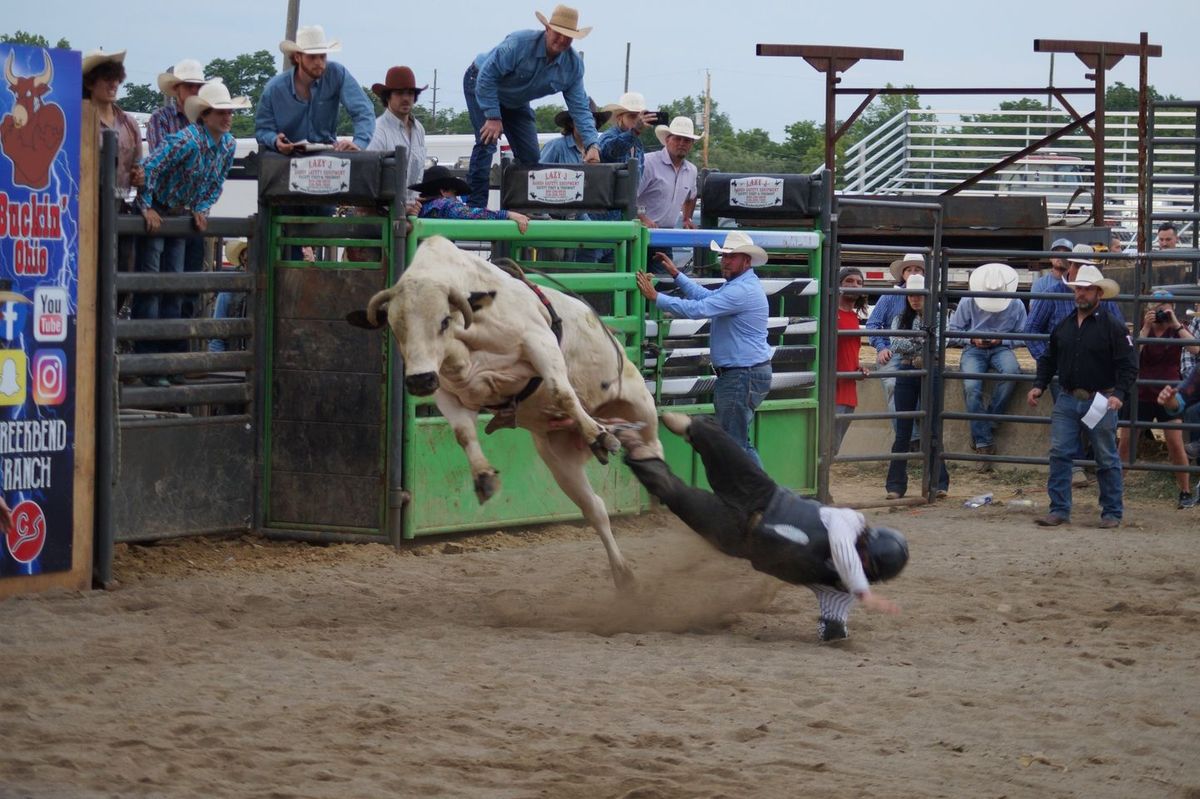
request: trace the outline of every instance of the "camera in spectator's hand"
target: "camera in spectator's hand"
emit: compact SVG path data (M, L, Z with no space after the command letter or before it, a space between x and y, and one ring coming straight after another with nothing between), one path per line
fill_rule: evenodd
M1171 317L1171 312L1167 310L1157 309L1155 313L1154 319L1156 323L1165 323L1170 321Z
M670 125L670 115L668 110L661 108L657 111L656 124L666 125Z

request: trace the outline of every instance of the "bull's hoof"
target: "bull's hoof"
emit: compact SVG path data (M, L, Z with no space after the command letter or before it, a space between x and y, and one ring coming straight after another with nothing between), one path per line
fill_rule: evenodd
M590 445L590 449L601 464L607 465L608 461L609 455L620 450L620 443L612 434L602 430L593 441Z
M612 575L615 587L622 592L631 592L637 590L638 586L638 582L634 573L627 563L623 561L612 569Z
M499 473L495 471L491 471L478 474L475 478L474 483L474 489L478 502L482 505L499 491L500 487L500 480Z

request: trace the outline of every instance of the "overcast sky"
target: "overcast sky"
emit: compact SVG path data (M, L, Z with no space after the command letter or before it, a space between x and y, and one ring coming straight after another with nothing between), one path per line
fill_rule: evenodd
M580 2L581 25L595 27L590 36L575 45L585 53L587 89L600 105L617 100L624 83L626 43L631 43L630 89L643 92L651 106L704 91L706 69L711 72L712 95L737 128L763 127L778 141L786 125L800 119L824 120L822 76L800 59L756 57L757 43L845 45L903 49L904 62L861 62L846 73L843 86L915 85L920 86L1045 86L1051 56L1032 52L1034 38L1136 41L1144 29L1163 50L1163 58L1151 60L1149 81L1162 92L1200 100L1200 1L1157 0L1143 4L1105 0L1010 1L1006 3L936 0L811 3L798 0L750 0L743 2ZM108 5L82 0L39 0L6 4L0 28L40 33L53 42L63 36L78 50L127 48L128 81L153 84L158 73L183 57L205 62L266 48L276 55L285 24L286 0L216 0L179 4L133 0ZM432 83L437 69L438 104L463 109L462 74L473 56L494 46L510 31L538 27L534 11L549 15L555 3L477 2L462 0L301 0L300 25L319 24L344 47L336 56L364 86L382 80L388 66L405 63L414 69L420 83ZM939 109L988 109L1004 98L930 97L921 102ZM1055 85L1082 86L1085 69L1073 55L1055 58ZM1137 86L1137 58L1126 57L1111 73L1111 80ZM838 117L847 116L857 101L845 97L838 105ZM1076 108L1090 109L1090 101L1079 99ZM420 98L428 106L431 91Z

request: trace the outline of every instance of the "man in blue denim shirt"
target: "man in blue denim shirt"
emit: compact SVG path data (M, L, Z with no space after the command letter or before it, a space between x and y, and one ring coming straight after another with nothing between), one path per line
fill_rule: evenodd
M596 129L583 84L584 66L581 58L571 48L573 41L587 36L591 29L578 27L578 10L558 4L548 21L539 11L535 14L545 29L513 32L491 51L478 55L464 75L463 87L469 116L476 136L467 177L471 190L467 204L477 207L487 207L491 163L500 135L506 136L518 164L537 164L539 157L536 122L530 102L560 91L585 148L584 163L598 163L600 159Z
M272 78L263 90L255 116L255 135L261 147L287 155L304 150L296 146L298 142L333 144L336 151L357 151L367 148L374 132L375 118L373 106L360 85L340 63L327 61L327 53L340 51L340 42L327 40L320 25L299 28L295 42L284 40L279 48L295 64L293 68ZM337 141L336 134L339 106L345 107L355 126L352 142Z
M657 292L649 273L637 273L638 290L661 311L687 319L711 319L710 349L713 366L717 376L713 397L716 418L721 427L761 466L761 460L748 438L754 412L770 390L772 348L767 344L768 300L753 267L765 264L768 259L767 253L740 230L727 234L723 247L710 241L710 249L721 254L721 272L726 281L719 289L711 291L694 282L681 272L664 253L656 257L684 296L683 300Z

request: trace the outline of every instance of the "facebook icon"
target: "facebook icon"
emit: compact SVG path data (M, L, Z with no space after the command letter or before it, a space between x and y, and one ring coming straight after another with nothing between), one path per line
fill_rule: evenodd
M29 316L30 305L28 300L23 297L18 300L8 299L14 294L10 292L0 292L0 295L8 295L0 305L0 339L10 342L14 341L19 337L23 336L26 322Z

